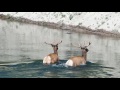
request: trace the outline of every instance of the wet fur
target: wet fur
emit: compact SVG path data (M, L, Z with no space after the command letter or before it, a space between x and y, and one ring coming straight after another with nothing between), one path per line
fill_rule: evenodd
M58 62L58 55L54 53L53 53L51 54L50 54L44 58L43 63L46 64L52 64Z
M76 66L74 67L78 66L83 65L86 63L86 59L85 61L84 57L78 56L74 56L76 57L71 57L66 63L66 65L71 66Z

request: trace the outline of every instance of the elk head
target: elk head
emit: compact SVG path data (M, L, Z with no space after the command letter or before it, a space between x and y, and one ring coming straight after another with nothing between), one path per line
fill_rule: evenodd
M87 44L86 46L84 41L84 45L80 44L78 46L74 45L73 46L80 48L81 48L82 52L87 52L90 51L86 48L90 45L91 45L91 42L89 42L88 46Z
M49 43L45 42L45 44L51 45L53 47L54 53L57 53L58 47L59 44L63 42L61 40L60 42L54 43Z

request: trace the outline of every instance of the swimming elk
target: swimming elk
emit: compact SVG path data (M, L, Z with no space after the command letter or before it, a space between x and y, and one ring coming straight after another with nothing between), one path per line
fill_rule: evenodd
M81 48L82 52L82 56L75 56L70 58L65 64L68 66L74 66L74 67L86 64L87 56L87 52L90 51L86 48L91 44L89 41L89 45L85 46L85 43L82 47L80 43L79 46L77 46L73 45L76 47Z
M47 43L45 41L46 44L51 45L54 51L54 53L52 53L46 56L43 60L43 64L52 64L57 63L59 59L58 54L58 46L61 42L62 44L62 41L58 42L57 44Z

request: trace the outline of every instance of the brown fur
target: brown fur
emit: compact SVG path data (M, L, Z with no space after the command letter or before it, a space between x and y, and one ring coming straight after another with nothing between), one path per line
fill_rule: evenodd
M73 66L78 66L82 64L85 64L86 62L85 58L80 56L74 56L76 57L72 57L69 59L73 61Z
M49 57L50 55L52 62L51 61L52 64L58 62L59 58L58 59L58 54L53 53L48 55Z

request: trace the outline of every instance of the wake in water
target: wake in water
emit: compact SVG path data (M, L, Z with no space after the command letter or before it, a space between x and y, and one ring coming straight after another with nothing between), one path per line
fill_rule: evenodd
M67 65L66 66L66 62L59 62L56 64L52 64L52 67L67 67L65 68L72 67ZM84 66L88 64L87 63L85 64L80 65L80 66ZM89 63L90 63L90 62L89 61Z
M62 64L53 64L52 67L66 67L65 63L60 63Z

